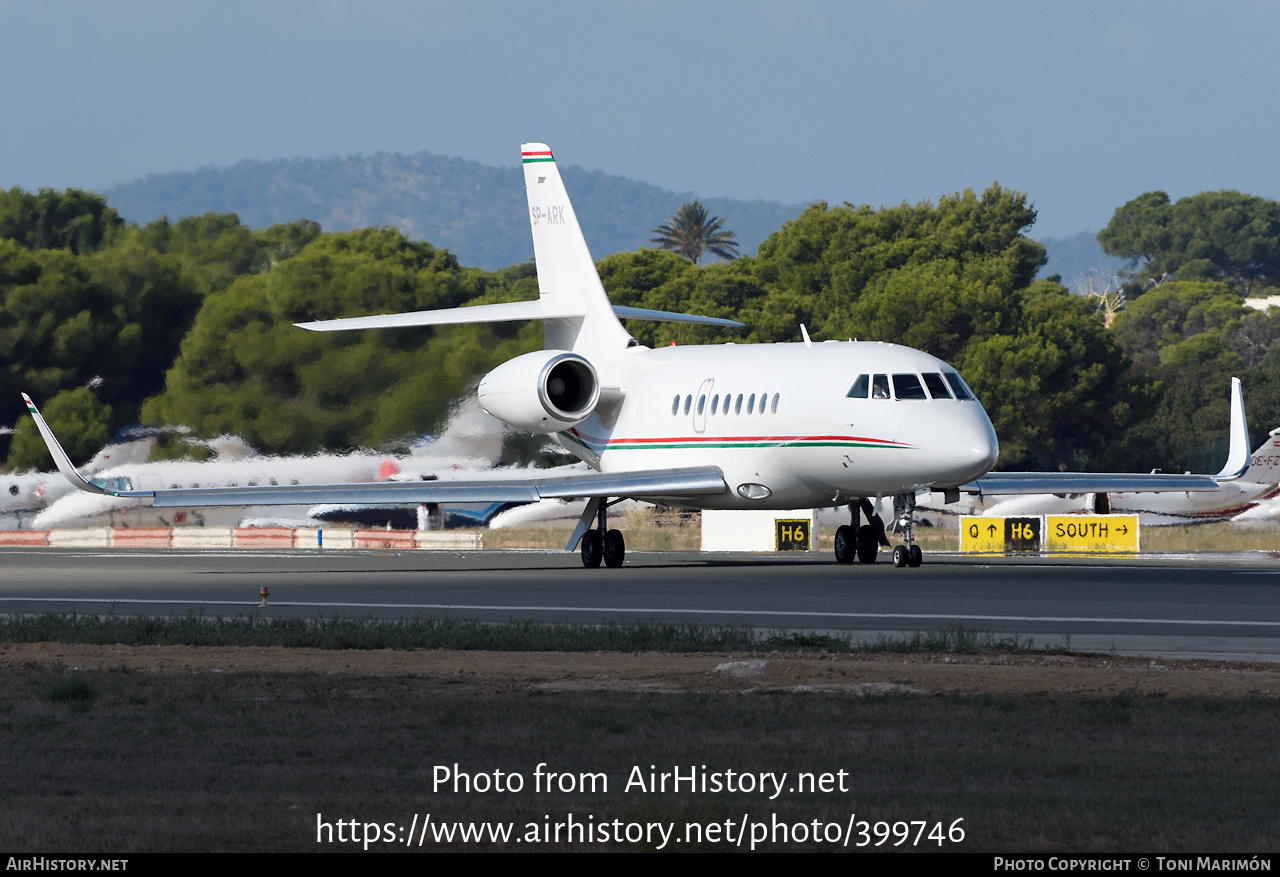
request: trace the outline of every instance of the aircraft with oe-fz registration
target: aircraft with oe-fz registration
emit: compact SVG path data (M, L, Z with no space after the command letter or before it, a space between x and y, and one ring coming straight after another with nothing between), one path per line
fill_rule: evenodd
M589 498L565 549L579 548L584 567L621 566L625 551L623 533L608 527L608 508L626 498L704 509L788 509L848 506L851 522L837 529L834 554L840 563L871 562L888 539L876 506L885 496L894 498L895 566L919 566L923 557L913 538L915 494L927 488L958 502L960 493L1080 493L1118 491L1209 491L1247 469L1249 448L1238 381L1233 382L1231 448L1227 465L1218 476L988 473L998 458L997 436L981 404L954 367L922 351L882 342L813 342L803 330L804 342L644 348L627 332L619 318L741 327L733 320L611 305L580 229L550 148L536 143L521 146L539 286L538 300L300 323L302 329L321 332L541 319L545 349L515 357L487 374L477 388L481 407L518 430L547 434L595 470L573 474L472 481L127 490L112 495L150 498L156 506L483 501L530 502L558 498ZM82 490L111 494L78 474L28 397L23 396L61 472Z

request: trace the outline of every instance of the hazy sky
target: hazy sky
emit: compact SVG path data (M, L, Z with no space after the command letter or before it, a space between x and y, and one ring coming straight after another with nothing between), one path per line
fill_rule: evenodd
M152 173L231 164L239 160L423 151L515 166L521 141L547 141L558 159L705 196L891 204L999 183L1029 193L1041 215L1033 234L1059 236L1104 226L1117 206L1147 190L1163 188L1175 198L1222 187L1279 199L1280 5L1273 2L933 2L508 2L39 2L0 0L0 187L98 187Z

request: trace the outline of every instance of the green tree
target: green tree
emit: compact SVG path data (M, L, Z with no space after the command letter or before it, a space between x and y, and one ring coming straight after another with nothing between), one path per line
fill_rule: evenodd
M100 246L112 231L123 227L123 221L115 210L107 205L106 200L97 194L77 189L68 189L62 193L47 188L35 193L29 193L15 187L5 192L0 191L0 238L13 240L29 250L52 249L68 249L75 253L89 252Z
M650 230L656 236L650 240L662 249L672 250L696 264L707 251L726 260L733 260L739 255L735 232L721 230L725 220L718 217L711 217L699 200L682 204L675 214L668 217L667 222Z
M1280 203L1230 190L1201 193L1172 203L1164 191L1147 192L1117 209L1107 227L1098 234L1098 241L1109 255L1129 259L1135 282L1126 292L1131 298L1142 293L1144 288L1169 277L1181 280L1218 279L1232 281L1245 296L1280 282Z
M224 291L208 296L167 379L164 393L147 404L143 415L146 422L187 425L204 437L226 432L239 434L264 451L293 453L375 446L436 428L451 403L482 374L508 358L538 347L542 327L532 324L317 333L297 329L295 322L449 307L510 296L531 297L536 283L531 266L519 266L497 275L460 267L449 252L407 239L394 229L380 228L319 237L294 256L266 273L242 275Z

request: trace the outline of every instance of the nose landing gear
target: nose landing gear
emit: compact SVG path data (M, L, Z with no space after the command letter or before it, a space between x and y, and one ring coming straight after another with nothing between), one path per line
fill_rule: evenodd
M894 496L894 506L895 514L894 529L906 542L895 547L893 554L894 566L900 568L907 566L915 568L922 564L922 551L914 542L913 528L914 524L915 493Z

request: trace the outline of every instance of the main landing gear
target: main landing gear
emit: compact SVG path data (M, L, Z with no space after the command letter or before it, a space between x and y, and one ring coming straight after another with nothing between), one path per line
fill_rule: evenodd
M851 524L839 526L835 535L835 555L838 563L851 564L855 558L862 563L876 562L879 546L889 546L885 525L868 499L864 498L854 503L850 503ZM895 547L892 554L895 567L919 567L922 562L922 551L914 542L913 533L915 498L913 493L894 497L894 531L902 536L906 543ZM867 523L860 525L860 513L865 516Z
M625 541L623 535L618 529L607 529L607 508L610 503L604 498L591 499L580 521L580 526L589 526L591 519L596 518L596 529L587 529L582 533L580 541L580 552L584 568L598 568L603 560L606 567L615 568L622 566L625 555Z

